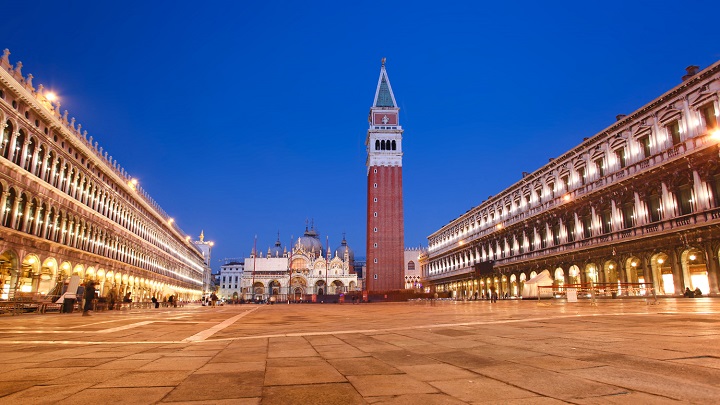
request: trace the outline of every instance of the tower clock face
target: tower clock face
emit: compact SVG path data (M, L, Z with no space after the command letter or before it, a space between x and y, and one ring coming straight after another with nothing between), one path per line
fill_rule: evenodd
M373 125L398 125L397 113L375 112L373 115Z

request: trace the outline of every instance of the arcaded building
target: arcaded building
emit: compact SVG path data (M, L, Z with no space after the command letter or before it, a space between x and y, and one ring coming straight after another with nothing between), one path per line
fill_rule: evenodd
M182 299L199 299L204 289L204 275L209 274L209 247L205 256L191 240L125 170L65 112L60 113L60 103L41 85L34 86L32 75L23 75L21 62L11 66L8 52L6 49L0 61L0 219L0 276L1 300L13 299L20 294L41 298L74 273L84 280L96 280L100 296L106 296L112 291L118 296L129 294L134 301L148 300L153 296L174 295Z
M682 295L685 288L718 295L718 255L720 248L720 166L718 121L720 85L720 66L719 62L701 71L691 66L679 85L631 114L618 116L616 121L599 133L590 135L580 144L532 173L524 173L521 180L447 224L428 237L429 249L421 258L423 278L428 289L461 298L469 298L488 293L492 287L512 297L522 294L523 282L546 270L557 286L575 284L617 285L620 294L655 293L668 296Z

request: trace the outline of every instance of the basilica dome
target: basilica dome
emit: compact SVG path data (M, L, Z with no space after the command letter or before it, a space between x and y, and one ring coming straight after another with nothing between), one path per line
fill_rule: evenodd
M320 242L317 232L313 229L309 230L306 229L304 235L298 239L296 246L301 247L305 252L309 253L313 252L318 257L323 255L324 251L321 240Z
M354 262L354 253L352 249L347 245L347 242L343 236L343 239L340 246L335 250L333 257L337 256L338 257L344 260L346 250L347 250L349 259L349 261Z
M284 251L282 247L281 246L280 240L278 239L273 247L269 248L268 251L268 257L283 257Z

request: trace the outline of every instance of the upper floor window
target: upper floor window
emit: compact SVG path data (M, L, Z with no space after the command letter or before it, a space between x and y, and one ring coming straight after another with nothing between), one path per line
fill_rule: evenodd
M717 118L714 106L712 102L703 106L699 109L704 121L706 129L708 131L712 129L717 128Z
M581 167L577 169L578 174L578 178L581 185L585 185L586 177L586 171L585 167Z
M634 224L634 204L631 202L622 205L623 223L623 228L625 229L632 228Z
M681 143L680 127L678 119L671 122L666 126L668 136L671 140L673 145L677 145Z
M565 225L566 225L567 241L572 243L575 239L575 223L574 218L569 218L571 219L568 219Z
M415 270L415 265L414 261L409 261L408 264L408 270L413 271Z
M677 201L678 215L687 215L692 213L692 205L693 201L691 188L689 184L679 186L675 194L675 196Z
M650 222L657 222L661 220L661 208L660 199L659 195L651 195L647 197L648 218Z
M625 152L624 148L619 148L614 151L614 152L616 159L619 163L620 168L625 168L626 166L626 159Z
M612 221L611 209L606 209L608 210L604 210L601 214L601 220L602 232L605 234L610 233L612 230L612 226L611 219Z
M561 177L561 181L564 187L564 191L569 191L569 176L567 175Z
M643 159L647 158L651 156L650 142L650 138L649 135L646 135L639 138L638 137L638 142L641 146L642 156Z
M586 214L582 219L583 233L583 237L586 238L590 238L592 235L592 218L591 214Z
M712 201L714 207L720 207L720 174L716 174L710 179L709 185L712 195Z
M599 177L604 177L605 173L604 168L603 159L602 157L597 159L593 162L595 163L597 172Z

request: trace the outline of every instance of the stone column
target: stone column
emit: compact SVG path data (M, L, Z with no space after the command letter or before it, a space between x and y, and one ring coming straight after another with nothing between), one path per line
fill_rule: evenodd
M34 235L39 237L42 235L41 233L43 229L44 223L42 220L42 206L40 203L37 208L35 213L35 217L33 220L35 223L35 228L33 233Z
M48 163L50 164L50 171L51 169L49 180L48 178L48 183L54 186L56 184L55 182L57 171L57 163L59 163L60 159L56 157L56 158L51 161L49 159Z
M14 162L15 155L16 151L15 151L17 140L18 135L19 137L19 132L16 131L11 134L10 135L9 143L8 148L8 154L9 160Z
M17 212L20 204L22 200L22 196L21 195L17 195L15 200L13 206L8 214L9 215L11 215L11 220L9 224L9 228L15 229L17 224L18 218Z
M708 274L708 279L710 291L709 292L710 295L716 295L720 294L718 283L720 276L720 267L718 253L718 247L709 242L705 242L703 245L706 257L706 263Z
M673 275L673 282L675 290L675 295L683 295L685 286L684 288L683 272L680 264L678 255L676 249L670 249L669 258L670 265L672 269Z
M29 136L23 143L20 153L21 153L19 164L20 167L25 168L25 164L27 160L27 151L28 147L31 142L29 138Z
M31 208L33 207L33 203L32 201L28 201L25 206L25 208L23 214L23 218L25 218L25 223L24 221L23 227L24 228L19 231L25 232L29 227L34 219L29 218Z
M644 253L640 255L641 259L641 263L640 263L645 281L646 287L655 285L654 280L652 273L652 270L649 264L649 259L650 255L648 253Z
M33 154L31 160L29 171L34 174L39 175L39 169L37 172L36 170L39 154L39 146L34 149Z

